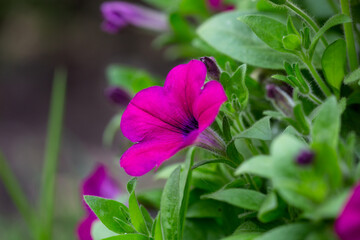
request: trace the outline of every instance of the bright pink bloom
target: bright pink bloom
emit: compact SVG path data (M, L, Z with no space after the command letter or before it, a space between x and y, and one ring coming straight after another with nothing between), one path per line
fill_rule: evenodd
M81 196L87 195L91 195L106 198L114 199L119 196L120 192L119 188L115 180L111 178L104 164L98 164L95 169L83 182L81 192ZM97 220L97 217L87 205L83 199L82 201L87 213L85 218L82 219L78 225L77 229L78 239L81 240L92 240L91 233L91 227L93 222Z
M339 217L337 219L335 223L335 232L337 233L341 240L360 240L360 182L358 185L354 188L350 197Z
M139 6L131 3L118 1L112 2L104 2L101 6L101 11L104 18L104 21L102 25L102 29L110 33L116 33L122 28L128 25L131 25L156 31L166 31L168 28L167 16L160 12L153 10L149 8Z
M140 176L161 165L164 161L168 159L180 150L192 144L196 144L206 148L216 147L220 148L221 143L214 132L204 130L208 128L215 119L220 107L227 99L222 85L216 81L209 81L204 85L207 70L203 62L194 59L186 64L180 65L171 70L167 77L163 87L157 86L151 87L138 92L130 102L122 117L121 124L121 129L124 135L131 141L136 143L124 153L120 160L120 164L129 175L136 176Z

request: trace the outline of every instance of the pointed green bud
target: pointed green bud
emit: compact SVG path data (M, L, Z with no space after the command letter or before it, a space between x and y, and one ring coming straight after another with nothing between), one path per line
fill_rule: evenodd
M289 34L285 36L284 36L282 40L283 45L285 49L292 50L299 50L301 47L301 42L299 38L296 34Z
M287 20L287 30L288 34L295 34L299 36L300 36L299 33L295 27L291 17L290 15Z

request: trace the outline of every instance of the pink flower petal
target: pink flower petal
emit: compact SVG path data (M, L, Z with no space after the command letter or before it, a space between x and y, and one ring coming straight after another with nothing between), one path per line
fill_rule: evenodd
M82 195L90 195L97 196L105 198L116 198L120 193L119 187L118 186L115 180L109 174L107 169L104 164L99 163L95 168L95 170L85 179L84 180L82 186Z
M154 167L159 166L163 162L168 159L172 156L183 147L183 143L182 139L174 139L173 138L171 142L170 139L166 139L166 141L148 141L136 144L129 148L122 156L120 160L120 164L124 169L127 174L133 176L141 176L152 170Z
M92 216L91 215L87 217L81 220L82 221L78 224L77 231L78 239L81 240L93 240L92 236L91 235L91 227L93 223L97 218L94 216L96 215Z
M162 87L155 86L143 90L137 93L124 112L122 118L120 127L125 137L126 137L133 142L138 142L147 139L160 139L167 138L166 136L170 133L174 133L182 135L181 127L187 120L186 114L182 108L176 101L173 96Z
M129 175L136 176L141 176L168 159L178 151L183 148L192 144L196 141L200 133L213 122L218 112L221 105L226 99L224 90L219 82L212 81L206 84L202 90L206 75L207 70L205 64L197 60L193 60L186 64L180 65L171 70L166 79L164 87L157 86L142 90L131 100L126 110L124 111L120 127L123 133L131 142L139 142L125 152L120 160L121 165Z
M193 114L192 104L201 93L201 89L204 83L206 76L207 70L205 64L198 60L192 60L187 64L179 65L172 69L169 73L164 84L164 88L165 88L169 91L171 91L180 104L189 116Z
M360 240L360 182L353 190L353 191L343 210L340 215L337 219L335 223L335 230L341 240Z
M222 86L219 82L215 81L208 81L205 85L200 95L193 104L194 115L197 120L199 124L199 131L202 131L212 124L216 117L219 111L220 107L227 99L225 92Z

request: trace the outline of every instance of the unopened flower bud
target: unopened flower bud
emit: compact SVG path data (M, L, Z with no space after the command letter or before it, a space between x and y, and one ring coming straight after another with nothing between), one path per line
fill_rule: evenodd
M207 69L207 72L209 79L219 81L220 77L220 71L217 65L215 58L211 57L201 57L200 60L201 61L204 63Z
M296 163L299 165L308 165L312 163L314 159L315 155L316 154L312 151L308 150L302 150L298 155L296 158Z
M118 87L113 87L113 86L111 87L107 87L109 88L105 89L105 96L113 103L117 105L124 106L125 106L129 103L131 99L128 93L124 90Z
M107 32L112 33L117 33L119 30L128 25L132 25L138 27L155 31L166 31L168 28L167 16L164 14L158 11L127 2L117 1L112 1L108 2L104 2L101 6L101 10L104 20L102 24L102 29Z
M266 93L268 98L272 100L273 100L274 105L287 115L289 115L288 116L292 114L294 105L295 105L291 97L284 91L279 87L274 84L269 84L267 85L266 86Z

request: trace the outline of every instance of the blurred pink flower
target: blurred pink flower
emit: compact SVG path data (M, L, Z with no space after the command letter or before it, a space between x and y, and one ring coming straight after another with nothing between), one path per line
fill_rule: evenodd
M119 196L120 190L116 182L109 174L107 169L105 165L98 163L94 170L82 183L81 196L87 195L91 195L105 198L114 199ZM94 221L97 220L97 217L87 205L83 199L82 201L83 205L86 210L86 216L82 219L78 225L77 229L78 239L81 240L92 240L91 233L91 227Z
M335 231L341 240L360 240L360 182L353 189L349 199L346 204L343 210L336 220L335 225Z
M218 137L216 133L207 128L211 125L219 111L220 107L227 99L222 85L216 81L209 81L204 85L207 70L205 64L197 60L193 60L186 64L180 65L171 70L167 77L163 87L157 86L151 87L138 92L130 102L123 114L120 127L125 137L133 142L137 142L123 154L120 160L120 164L129 175L136 176L140 176L145 174L155 167L160 166L164 161L168 159L180 150L190 145L195 144L201 147L211 150L218 149L220 152L224 147L222 140Z
M234 9L234 6L229 4L223 4L224 0L209 0L207 1L209 6L211 10L216 11L225 11Z
M160 12L153 10L149 8L139 6L131 3L118 1L111 2L104 2L101 6L101 10L104 20L102 24L102 29L107 32L112 33L116 33L122 28L128 25L132 25L143 28L155 31L165 31L168 29L167 16Z

